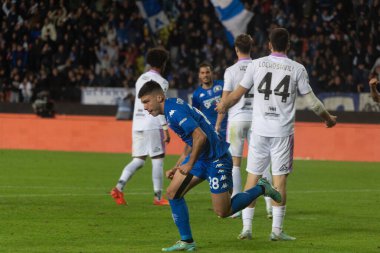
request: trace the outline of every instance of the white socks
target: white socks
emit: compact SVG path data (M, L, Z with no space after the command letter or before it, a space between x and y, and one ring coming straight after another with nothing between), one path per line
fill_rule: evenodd
M163 187L163 158L159 158L155 159L151 159L152 161L152 178L154 191L157 195L158 193L158 199L161 199L161 194Z
M286 206L274 206L272 207L273 213L272 232L278 235L282 232L283 223L285 215L286 210Z
M137 170L143 166L145 162L143 159L137 158L133 158L133 159L130 163L126 165L116 186L116 187L119 191L123 191L124 188L126 184Z
M272 199L269 197L264 197L266 205L266 209L267 213L270 211L272 211Z
M238 166L233 166L232 171L233 187L233 191L231 197L232 197L238 193L240 193L242 188L241 176L240 167Z
M252 222L254 214L255 208L252 208L248 207L242 210L243 232L244 231L248 231L252 232Z

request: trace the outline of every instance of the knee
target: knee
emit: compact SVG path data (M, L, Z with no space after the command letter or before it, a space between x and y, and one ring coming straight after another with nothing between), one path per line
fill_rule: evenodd
M228 210L214 210L214 211L218 217L222 218L226 218L230 216L231 214L232 213Z
M137 158L133 158L132 162L135 166L137 171L137 169L139 169L143 167L145 163L145 160L143 159Z
M171 200L175 198L176 192L177 191L172 190L174 189L168 188L167 187L166 194L167 198Z

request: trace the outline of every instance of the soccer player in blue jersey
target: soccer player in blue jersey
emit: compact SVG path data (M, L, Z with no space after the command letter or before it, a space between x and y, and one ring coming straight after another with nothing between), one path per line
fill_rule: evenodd
M281 196L265 179L261 179L255 187L251 188L244 192L236 194L233 198L229 197L232 187L232 178L231 174L232 166L232 159L228 150L229 144L218 135L209 121L202 112L188 104L179 98L170 98L166 99L163 91L160 85L156 82L152 80L145 83L139 91L138 96L147 111L153 116L164 115L167 120L169 126L186 144L192 150L189 154L182 162L166 172L166 176L171 180L167 190L167 195L171 208L173 219L178 229L181 240L172 246L167 248L163 248L162 251L192 251L197 248L193 239L190 226L188 209L185 201L184 196L188 191L203 181L207 179L209 183L213 208L215 213L222 218L227 217L249 205L254 200L261 195L267 195L277 202L281 202Z
M204 62L199 65L199 74L200 85L194 92L192 98L192 106L198 109L208 118L211 123L211 125L215 128L217 120L218 114L215 110L216 104L221 100L223 89L223 81L219 80L217 81L213 81L212 74L213 76L212 67L209 63ZM219 133L223 140L226 140L227 120L226 116L216 130Z

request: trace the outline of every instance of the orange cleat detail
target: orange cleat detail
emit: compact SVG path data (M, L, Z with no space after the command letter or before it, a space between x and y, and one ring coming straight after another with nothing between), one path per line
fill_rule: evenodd
M113 188L111 191L110 195L113 197L117 204L118 205L125 205L127 204L124 198L124 196L123 192L120 192L117 188Z
M162 206L166 206L170 205L168 200L164 198L161 198L159 201L159 199L155 197L153 203L155 205Z

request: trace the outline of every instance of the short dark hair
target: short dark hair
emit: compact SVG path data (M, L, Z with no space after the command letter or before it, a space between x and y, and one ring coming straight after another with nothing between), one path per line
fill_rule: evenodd
M204 67L209 67L212 72L213 70L212 65L208 62L205 61L199 64L199 69L198 67L199 70Z
M251 36L247 34L240 34L240 35L236 37L235 42L235 46L241 53L245 54L249 54L251 50L253 42L253 40Z
M160 92L163 93L163 91L161 87L156 81L152 80L148 81L147 81L141 88L138 94L138 98L140 98L146 95L148 95L152 94L156 92Z
M287 50L290 42L289 39L289 35L288 31L284 28L276 28L271 31L269 38L273 48L273 50L281 52L283 52Z
M169 55L167 51L165 49L158 47L154 48L152 48L148 50L146 60L148 64L152 67L161 68L163 68L165 64L168 60L169 59Z

